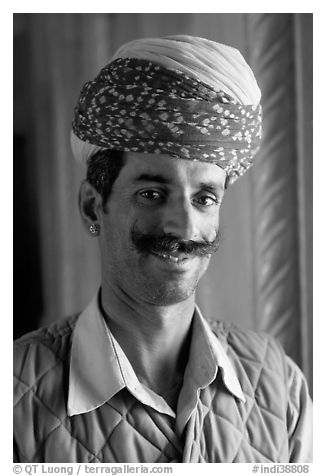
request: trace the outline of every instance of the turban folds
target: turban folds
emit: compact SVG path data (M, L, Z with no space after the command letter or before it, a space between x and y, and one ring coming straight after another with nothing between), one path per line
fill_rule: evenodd
M75 112L72 135L72 145L75 158L85 161L100 149L113 149L125 151L165 154L185 159L215 163L225 170L232 182L251 166L253 157L259 148L261 139L261 122L260 91L251 70L239 52L233 48L200 38L181 35L167 38L136 40L121 47L95 79L84 85Z

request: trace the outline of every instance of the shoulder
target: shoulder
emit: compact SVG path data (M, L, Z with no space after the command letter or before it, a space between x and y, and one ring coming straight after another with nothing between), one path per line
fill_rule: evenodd
M72 334L78 315L59 320L52 325L27 334L14 342L14 357L13 361L14 379L13 404L14 442L17 461L39 461L44 460L41 454L44 448L43 444L51 433L58 427L58 422L64 421L66 414L66 408L71 340Z
M70 338L76 322L78 318L78 313L76 315L61 319L49 326L44 327L24 335L18 339L14 341L14 361L20 360L17 358L28 349L30 351L37 348L41 348L48 349L50 353L58 354L59 356L61 348L68 342Z
M71 345L71 337L78 315L76 315L62 319L47 327L42 328L27 334L14 341L13 365L14 377L14 387L15 403L35 384L47 380L49 376L53 376L56 372L59 372L69 357Z
M241 359L248 359L259 362L263 361L273 367L276 363L273 359L281 360L283 365L286 366L286 355L283 349L277 340L266 333L262 332L258 332L248 329L243 329L233 324L219 321L209 320L208 322L211 329L217 336L224 346L229 354L235 354Z
M252 396L256 393L270 393L272 388L277 388L277 392L282 400L286 399L288 380L287 357L283 349L277 340L265 333L242 329L232 324L216 321L210 321L210 327L224 348L229 359L235 371L244 392Z

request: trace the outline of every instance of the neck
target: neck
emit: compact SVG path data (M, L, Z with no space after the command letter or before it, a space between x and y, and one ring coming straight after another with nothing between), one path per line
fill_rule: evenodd
M117 289L109 285L104 285L101 291L101 303L103 312L111 331L121 346L132 366L140 381L148 386L158 393L162 394L171 388L183 377L189 349L190 339L190 330L194 309L194 299L193 295L183 302L167 306L158 306L138 301L125 294L121 289Z

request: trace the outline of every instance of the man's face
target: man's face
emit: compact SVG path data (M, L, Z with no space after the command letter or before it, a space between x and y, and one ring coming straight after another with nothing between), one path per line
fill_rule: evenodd
M223 197L226 173L216 165L173 158L167 155L126 153L126 162L114 184L102 217L100 241L104 284L119 288L122 292L134 299L157 305L168 305L183 301L193 294L199 280L207 269L212 252L216 250L218 244L207 244L217 239L220 206Z

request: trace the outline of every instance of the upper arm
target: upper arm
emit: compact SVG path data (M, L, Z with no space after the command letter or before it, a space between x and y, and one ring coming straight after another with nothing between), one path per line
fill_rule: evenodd
M286 361L288 376L288 399L287 420L289 440L289 444L290 462L295 463L312 462L312 402L310 397L307 383L303 374L297 365L287 356Z

